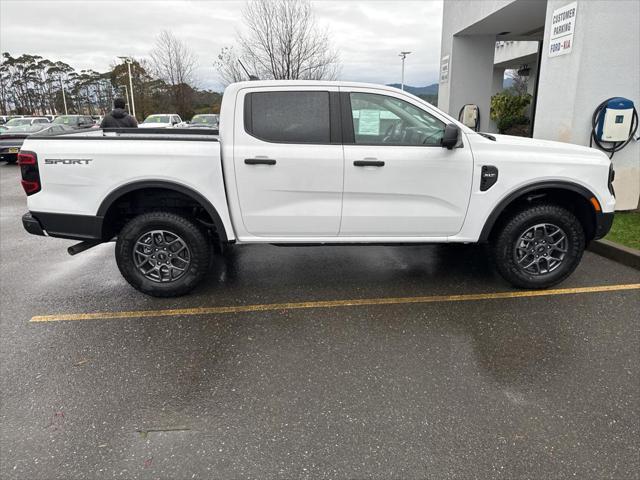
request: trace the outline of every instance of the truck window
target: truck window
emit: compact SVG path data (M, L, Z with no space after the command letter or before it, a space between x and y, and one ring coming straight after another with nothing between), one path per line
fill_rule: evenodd
M244 113L249 115L249 121L245 123L247 132L260 139L272 142L330 144L329 92L323 91L288 91L286 92L258 92L248 94L245 98L246 105Z
M425 111L409 103L394 97L379 94L361 93L350 93L355 144L382 144L406 146L433 145L439 146L446 125Z

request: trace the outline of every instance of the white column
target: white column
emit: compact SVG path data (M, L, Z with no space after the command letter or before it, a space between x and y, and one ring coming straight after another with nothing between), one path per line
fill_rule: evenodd
M447 97L439 100L438 104L446 106L445 110L456 119L462 106L466 104L477 104L480 111L480 131L490 131L489 113L490 99L493 92L494 82L494 65L495 35L474 35L472 36L454 36L450 58L450 67L448 88L442 90L442 94Z

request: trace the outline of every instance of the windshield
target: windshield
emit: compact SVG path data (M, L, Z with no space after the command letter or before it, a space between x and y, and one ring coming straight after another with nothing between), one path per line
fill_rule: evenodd
M18 132L23 132L30 133L39 131L48 126L47 125L39 124L34 124L32 125L20 125L10 129L3 133L10 135L14 134Z
M17 119L13 119L9 120L6 124L6 126L11 127L13 127L23 125L28 125L31 123L31 119L19 118Z
M78 117L68 116L59 116L54 119L53 123L58 124L63 124L65 125L74 124L78 123Z
M169 116L163 115L152 115L147 117L143 123L170 123L170 121Z
M196 115L192 118L191 123L203 124L214 125L218 124L218 116L216 115Z

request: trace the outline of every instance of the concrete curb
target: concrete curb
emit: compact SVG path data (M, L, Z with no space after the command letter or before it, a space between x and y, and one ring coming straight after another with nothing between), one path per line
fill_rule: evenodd
M607 240L602 239L593 241L589 245L588 250L620 263L640 270L640 250L632 248Z

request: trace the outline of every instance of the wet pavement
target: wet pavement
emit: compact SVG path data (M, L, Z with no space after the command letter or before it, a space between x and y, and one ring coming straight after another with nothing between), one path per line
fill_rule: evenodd
M639 290L457 302L421 303L203 315L29 323L34 315L205 307L328 300L503 292L512 290L490 267L482 246L348 247L311 247L237 246L215 265L204 286L180 299L154 299L135 292L118 274L111 243L70 258L65 251L72 241L32 236L23 231L20 220L27 202L18 184L19 168L0 164L1 319L0 324L0 479L166 478L505 478L601 478L621 479L638 478L640 438L640 377ZM640 283L640 273L588 252L575 273L560 288Z

